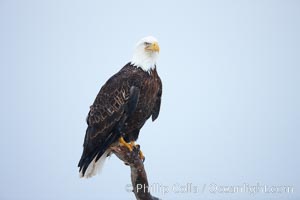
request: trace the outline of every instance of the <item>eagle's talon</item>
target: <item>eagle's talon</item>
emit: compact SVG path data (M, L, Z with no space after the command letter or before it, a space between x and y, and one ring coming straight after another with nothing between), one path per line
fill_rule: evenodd
M139 151L140 151L140 145L136 144L134 144L135 148Z
M142 151L139 151L139 157L142 161L144 164L145 158L145 157Z
M120 145L122 145L128 148L130 151L130 153L133 149L131 144L126 142L123 137L120 137L119 140Z
M139 158L144 162L145 161L145 157L143 153L140 149L140 145L136 144L134 144L136 143L132 141L131 143L130 143L132 147L136 149L139 154Z

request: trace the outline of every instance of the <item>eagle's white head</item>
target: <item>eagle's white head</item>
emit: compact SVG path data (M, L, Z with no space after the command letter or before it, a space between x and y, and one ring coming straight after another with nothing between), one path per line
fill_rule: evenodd
M152 36L147 36L149 37L142 38L136 45L131 62L134 66L140 67L145 71L149 71L149 70L154 68L156 64L156 60L157 60L160 48L159 47L157 39Z

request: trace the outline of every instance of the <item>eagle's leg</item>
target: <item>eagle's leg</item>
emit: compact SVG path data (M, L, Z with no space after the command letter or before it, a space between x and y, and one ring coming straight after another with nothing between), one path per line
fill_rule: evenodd
M122 136L119 138L119 143L124 146L127 147L131 152L133 149L131 144L126 142Z
M146 160L145 159L145 157L143 153L140 149L140 146L138 145L133 141L131 141L130 144L132 147L133 148L134 147L139 149L139 156L142 161Z

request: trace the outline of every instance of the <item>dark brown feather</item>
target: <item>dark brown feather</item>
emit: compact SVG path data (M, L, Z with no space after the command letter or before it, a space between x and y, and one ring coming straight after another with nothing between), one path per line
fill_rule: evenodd
M95 157L100 158L101 156L122 134L127 142L136 141L140 130L147 120L152 114L152 120L155 120L159 114L162 90L162 84L155 68L149 72L145 72L145 71L128 63L116 74L109 79L102 87L90 109L87 119L88 128L87 129L83 146L84 148L82 156L78 166L82 169L84 173L89 164ZM128 105L129 100L130 90L133 86L139 89L139 93L137 103L134 107ZM128 109L132 109L129 112Z

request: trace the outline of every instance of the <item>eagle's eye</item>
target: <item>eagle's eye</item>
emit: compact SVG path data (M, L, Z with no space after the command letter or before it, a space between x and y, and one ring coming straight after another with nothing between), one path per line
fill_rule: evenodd
M146 46L149 46L151 44L148 42L144 42L145 47Z

